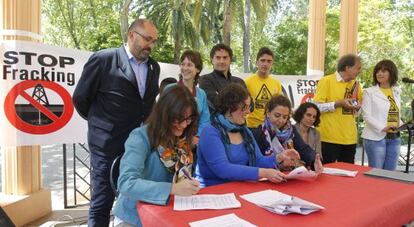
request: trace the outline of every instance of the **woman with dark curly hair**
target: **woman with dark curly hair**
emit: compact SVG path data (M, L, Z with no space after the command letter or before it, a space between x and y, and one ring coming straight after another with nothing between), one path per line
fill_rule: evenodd
M300 159L292 159L284 158L280 168L288 170L301 165L304 165L309 168L314 168L319 173L321 173L323 169L319 154L315 156L315 152L309 145L304 142L296 129L290 124L291 108L291 104L289 99L285 96L281 95L277 95L272 97L265 107L265 119L263 124L252 130L254 136L263 154L268 155L276 154L276 158L279 154L282 158L286 152L296 152L300 154Z
M321 147L320 134L315 128L319 125L320 121L320 112L318 108L314 103L307 102L301 104L294 113L293 117L296 122L294 126L299 133L304 142L308 144L316 153L320 155L321 159L322 159Z
M196 178L202 187L206 186L219 184L231 181L256 181L262 178L266 178L272 182L277 183L284 180L285 175L276 169L278 165L275 155L267 156L262 155L259 148L256 143L252 134L245 124L246 122L246 116L250 111L250 107L251 99L246 88L238 84L233 83L228 85L217 95L215 108L216 112L211 119L211 123L205 127L201 134L197 153Z

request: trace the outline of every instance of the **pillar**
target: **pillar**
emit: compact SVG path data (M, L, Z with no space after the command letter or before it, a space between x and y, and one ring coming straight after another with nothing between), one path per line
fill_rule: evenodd
M20 146L16 147L1 147L3 154L2 185L3 193L0 198L0 204L16 225L21 226L48 214L51 212L51 197L50 190L41 188L41 150L40 146ZM0 18L0 23L2 27L1 32L0 40L20 40L41 42L41 0L0 0L0 10L2 14Z
M357 54L357 47L358 25L358 6L359 0L341 0L340 23L340 43L339 56L342 56L346 54Z
M307 75L324 75L325 51L325 41L326 9L326 0L309 0L309 14L308 37L308 41L307 64Z

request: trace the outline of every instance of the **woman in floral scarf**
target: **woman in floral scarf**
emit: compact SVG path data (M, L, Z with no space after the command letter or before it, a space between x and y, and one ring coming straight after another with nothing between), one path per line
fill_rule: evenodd
M194 131L197 125L198 112L197 111L197 105L191 93L185 87L179 86L175 86L162 94L160 98L154 107L145 125L134 130L130 134L125 144L125 152L120 163L120 173L118 181L119 196L114 209L115 218L114 223L115 226L142 226L136 208L138 202L142 201L159 205L166 205L169 199L170 194L186 196L197 194L199 190L199 182L191 176L193 165L192 140Z
M279 169L291 169L298 166L303 165L307 167L314 167L319 174L322 170L322 166L319 155L315 155L315 151L310 146L305 143L296 129L291 124L289 120L291 115L291 104L288 98L282 95L278 95L271 98L271 99L267 104L265 110L265 119L263 124L252 130L254 136L260 148L261 152L265 155L270 155L275 154L280 164ZM287 156L288 153L293 153L295 152L299 153L300 159L291 158L294 156ZM311 165L315 163L315 166Z

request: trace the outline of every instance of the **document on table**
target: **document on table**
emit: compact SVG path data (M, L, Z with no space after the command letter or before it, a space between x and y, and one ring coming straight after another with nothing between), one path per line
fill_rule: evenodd
M225 209L242 207L240 203L236 198L234 193L229 193L225 194L208 194L189 196L175 196L174 203L174 210L187 210L208 209Z
M230 213L232 214L229 214L212 218L211 218L189 223L191 227L218 227L216 226L225 227L257 227L257 226L245 220L240 218L236 215L234 213Z
M323 172L325 174L341 176L355 177L357 175L358 171L351 171L340 169L334 168L324 167Z
M239 196L248 201L266 209L271 212L283 215L286 215L292 213L296 213L306 215L311 213L325 208L321 206L311 202L292 196L279 192L275 190L266 190L257 192L243 195Z
M306 169L304 166L300 166L302 167L298 167L293 170L288 174L286 175L286 179L293 179L308 180L312 180L316 179L317 174L314 171Z

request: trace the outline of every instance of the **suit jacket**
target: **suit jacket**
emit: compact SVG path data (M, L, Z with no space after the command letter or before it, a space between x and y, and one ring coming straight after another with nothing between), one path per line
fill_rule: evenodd
M124 144L130 132L135 128L141 125L148 116L152 108L159 90L158 82L159 78L160 68L157 62L150 58L147 63L148 69L145 93L143 99L139 94L138 86L134 72L131 66L126 52L123 46L117 48L107 49L94 53L85 65L81 76L73 95L73 102L78 113L88 121L88 143L91 151L101 155L114 157L124 153Z

